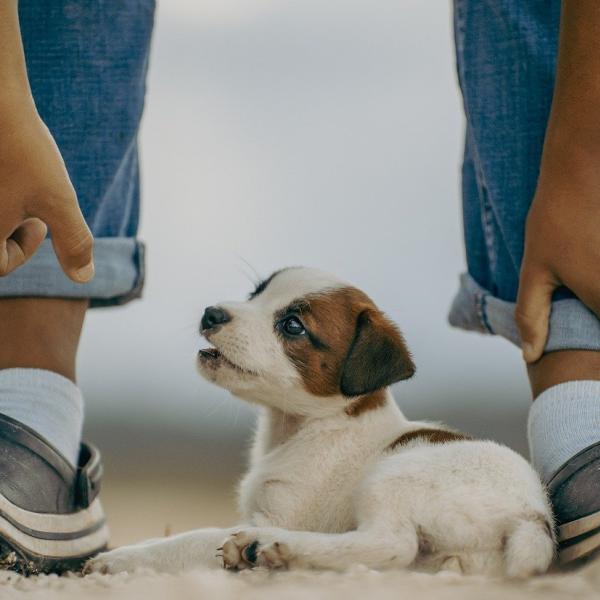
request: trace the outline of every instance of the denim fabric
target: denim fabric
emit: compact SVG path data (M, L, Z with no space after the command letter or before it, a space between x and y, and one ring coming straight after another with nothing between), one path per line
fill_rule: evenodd
M56 140L77 193L82 212L97 241L95 248L96 278L88 284L73 284L63 276L47 241L27 266L0 280L0 296L29 295L89 297L92 305L122 303L139 294L143 278L142 246L135 238L138 226L140 193L138 162L138 132L144 104L145 84L155 5L154 0L19 0L19 16L29 79L38 110Z
M466 127L462 180L463 217L468 274L461 278L461 286L451 308L449 319L454 326L503 336L518 345L520 341L514 318L514 311L524 244L525 221L536 187L545 132L552 100L557 57L560 16L560 0L454 0L454 27L458 77L463 97ZM600 349L600 327L596 318L568 290L562 289L555 294L547 349L586 348Z

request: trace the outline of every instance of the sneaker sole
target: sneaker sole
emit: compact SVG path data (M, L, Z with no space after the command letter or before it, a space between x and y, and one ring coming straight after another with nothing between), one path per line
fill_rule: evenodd
M586 557L600 548L600 511L592 514L558 526L559 560L563 565Z
M36 513L22 509L0 494L0 567L8 568L27 574L46 572L61 572L78 568L88 558L103 550L107 545L109 533L98 498L87 508L71 514L52 514Z

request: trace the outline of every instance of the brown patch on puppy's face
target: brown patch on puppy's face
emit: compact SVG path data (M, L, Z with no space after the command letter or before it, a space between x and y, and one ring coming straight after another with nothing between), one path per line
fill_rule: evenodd
M350 415L357 415L366 410L380 406L385 400L383 394L377 392L392 383L411 376L415 369L405 344L398 330L377 308L366 294L355 288L344 287L306 298L291 305L279 315L278 327L283 341L284 350L300 374L305 388L314 396L331 396L340 394L351 397L366 396L359 401L349 405L345 411Z
M306 389L312 394L318 396L327 396L339 394L341 373L345 359L354 336L354 324L361 309L370 301L364 294L351 288L340 289L312 296L291 305L282 315L282 324L291 315L295 315L300 321L305 330L303 336L289 336L283 330L282 335L284 350L300 374Z

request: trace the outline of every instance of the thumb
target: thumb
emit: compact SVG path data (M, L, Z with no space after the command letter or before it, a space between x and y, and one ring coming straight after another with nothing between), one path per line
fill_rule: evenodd
M93 252L93 237L83 217L74 192L73 196L68 198L61 198L38 208L36 216L45 221L49 228L51 233L53 247L59 262L66 275L75 282L84 283L92 279L94 275Z
M555 278L545 267L532 267L525 259L521 271L515 316L520 335L524 361L528 363L535 362L542 356L548 335L552 293L558 284Z

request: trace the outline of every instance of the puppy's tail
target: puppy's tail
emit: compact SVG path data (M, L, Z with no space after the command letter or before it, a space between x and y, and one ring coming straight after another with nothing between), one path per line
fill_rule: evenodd
M522 578L545 572L551 564L554 556L556 543L552 524L548 517L542 514L536 514L529 518L519 519L507 538L504 551L505 555L506 575L512 578Z

